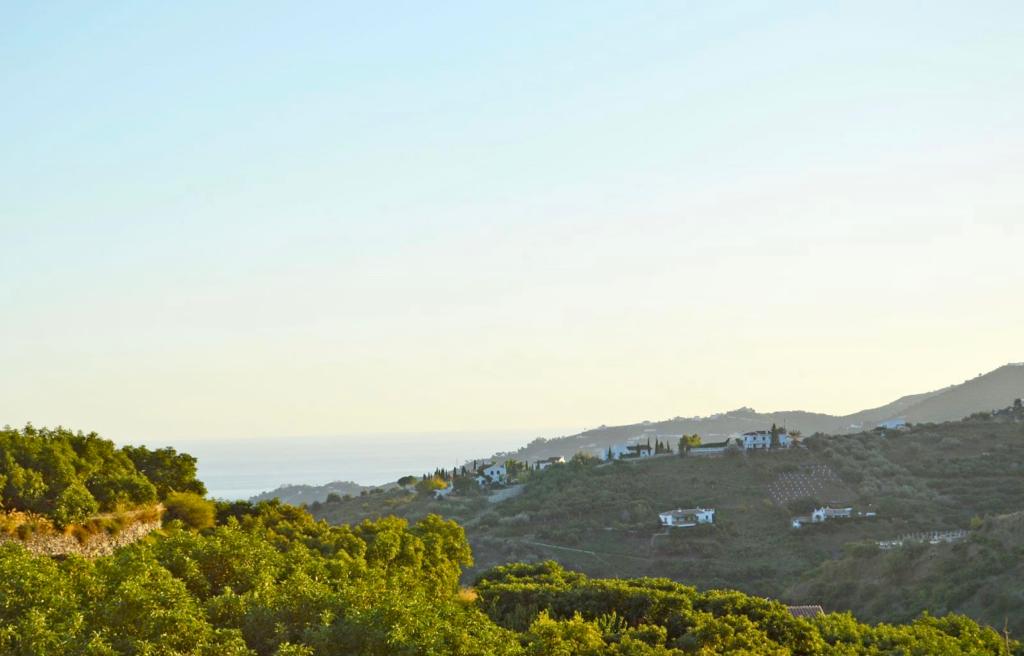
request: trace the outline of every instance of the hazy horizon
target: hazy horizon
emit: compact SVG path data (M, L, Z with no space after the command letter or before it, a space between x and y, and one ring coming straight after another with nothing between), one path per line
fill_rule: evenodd
M365 433L449 432L611 424L716 413L740 407L844 414L963 381L1024 356L1023 250L1024 94L1020 3L897 5L877 1L847 5L677 2L485 6L205 3L188 1L162 6L61 4L6 6L0 26L0 244L0 301L7 310L0 327L0 423L69 426L124 441Z

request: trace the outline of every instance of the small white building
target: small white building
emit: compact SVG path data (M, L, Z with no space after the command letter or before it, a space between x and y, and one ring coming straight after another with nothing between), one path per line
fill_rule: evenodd
M679 509L667 511L658 514L662 525L668 527L691 527L700 524L710 524L714 522L715 509L693 508L691 509Z
M808 516L802 516L793 518L791 524L793 528L801 528L804 524L813 523L822 523L831 519L846 518L850 518L854 515L852 507L838 508L832 508L827 506L816 509ZM875 514L871 513L872 517Z
M482 486L486 484L503 483L507 477L507 472L504 464L489 464L483 466L478 470L478 474L476 478L477 482Z
M772 446L772 434L770 430L762 430L760 431L752 431L744 433L739 437L737 441L740 446L745 449L770 449ZM792 439L785 430L780 430L778 434L779 446L783 448L791 447Z
M627 453L622 457L631 458L643 458L652 456L654 452L654 448L649 444L635 444L627 446Z
M645 458L653 455L654 449L650 444L642 443L636 444L613 444L601 454L602 459L607 460L614 460L638 458Z
M565 458L562 456L555 456L549 458L537 461L536 465L538 470L543 470L553 465L565 463Z
M840 508L832 508L827 506L813 510L811 516L812 522L817 523L832 519L841 518L851 518L853 510L852 507Z
M898 429L906 427L907 423L905 419L901 418L897 418L884 421L878 424L878 428L887 429Z

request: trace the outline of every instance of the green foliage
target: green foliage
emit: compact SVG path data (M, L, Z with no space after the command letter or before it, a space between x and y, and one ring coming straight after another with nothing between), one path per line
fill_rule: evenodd
M189 454L181 453L170 447L152 450L145 447L126 446L122 450L131 459L137 470L145 476L156 488L159 498L163 499L173 492L190 492L202 496L206 494L206 489L203 483L196 479L197 468L195 458Z
M871 621L910 621L923 607L936 614L968 610L976 617L990 618L993 625L1002 628L1004 620L1015 635L1024 634L1024 618L1019 611L1024 607L1024 594L1020 583L1024 578L1024 512L982 519L964 542L950 544L909 544L897 549L881 552L874 543L865 542L848 545L843 558L826 562L813 570L805 580L794 586L793 594L835 607L841 604L860 609L858 614Z
M373 499L354 499L318 511L318 516L339 524L394 514L413 520L438 511L466 526L480 571L509 561L557 559L564 565L600 577L665 576L705 588L738 588L752 594L785 599L795 604L824 603L829 609L850 610L873 621L908 621L926 609L959 612L1001 628L1005 616L1024 635L1024 616L1009 610L1024 607L1024 598L1013 589L1022 576L1015 564L1024 558L1010 547L990 554L974 568L951 564L956 576L907 562L897 569L923 582L924 590L942 590L944 581L957 580L948 593L903 593L904 585L884 585L892 578L888 573L864 580L854 570L844 574L842 586L821 575L826 588L821 595L801 583L820 580L816 568L846 554L858 562L872 562L873 543L913 532L972 527L971 518L1024 509L1024 427L1018 422L1000 422L987 415L982 420L917 427L885 437L875 434L806 438L807 447L719 458L658 458L591 466L582 462L533 472L522 493L499 503L486 503L473 483L443 502L392 493ZM802 499L779 506L769 492L779 476L827 464L842 477ZM716 525L658 535L657 512L696 505L717 508ZM791 528L791 518L826 504L853 506L856 511L877 511L877 516Z
M416 491L422 494L431 494L436 490L447 488L447 483L439 477L428 477L417 482L415 486Z
M684 456L689 453L692 448L701 446L701 437L697 434L693 434L691 435L684 435L679 439L677 447L680 456Z
M79 524L99 512L113 512L153 503L174 491L205 494L205 487L196 478L195 458L169 448L152 451L142 447L128 447L118 450L112 442L93 433L85 434L61 428L41 430L29 425L19 431L8 427L0 429L0 507L8 511L22 511L50 518L58 527Z
M507 565L487 572L468 595L458 587L460 574L473 560L462 528L433 514L413 525L394 517L337 528L315 520L302 509L276 502L216 504L217 524L202 533L171 526L153 537L92 561L74 557L59 561L32 555L15 543L0 547L0 654L62 656L349 656L432 655L477 656L681 656L685 654L890 654L1006 654L1000 635L961 616L921 617L912 624L867 626L846 615L826 615L812 620L794 619L780 603L725 590L702 591L665 579L592 579L551 562ZM1009 643L1010 654L1024 654L1018 642ZM170 503L190 493L172 493Z
M214 503L197 494L190 492L171 492L163 502L166 509L164 517L165 521L180 520L185 526L195 529L203 529L213 526L216 512Z
M157 500L157 489L136 467L125 453L116 449L113 443L94 434L74 433L62 428L41 430L29 425L20 430L5 428L0 431L0 502L5 510L25 511L53 519L59 526L79 522L98 511L109 511L151 503Z
M942 655L967 654L1005 654L1006 645L999 634L962 616L933 617L925 614L909 625L863 625L847 614L824 615L810 620L794 618L780 603L725 590L699 591L666 579L591 579L548 562L531 565L518 564L499 567L486 573L477 582L479 604L497 624L523 633L526 653L578 655L631 654L657 655L690 653L711 654L868 654L889 653ZM1023 653L1020 643L1010 642L1011 653Z
M60 562L31 555L18 545L0 546L0 653L7 655L87 656L126 654L229 656L391 655L398 654L514 655L522 653L515 636L490 621L478 608L458 598L457 582L462 567L471 560L462 528L433 516L414 526L395 518L350 527L330 527L297 508L271 503L255 505L238 503L218 505L219 524L203 534L171 527L153 540L140 542L94 562L74 557Z
M81 482L75 480L62 490L58 495L54 503L53 518L58 525L66 525L83 521L98 511L100 505L97 501Z

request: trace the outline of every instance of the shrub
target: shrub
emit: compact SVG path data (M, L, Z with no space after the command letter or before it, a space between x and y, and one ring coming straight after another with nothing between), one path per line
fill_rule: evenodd
M98 511L99 505L95 498L81 483L75 482L64 489L56 498L52 515L55 522L60 526L64 526L84 520Z
M194 493L186 492L171 492L164 502L166 510L165 515L166 520L179 520L189 527L199 530L213 526L215 518L215 504Z

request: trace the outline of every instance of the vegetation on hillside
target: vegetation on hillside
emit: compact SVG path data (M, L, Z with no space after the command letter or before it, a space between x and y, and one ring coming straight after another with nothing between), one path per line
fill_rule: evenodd
M538 438L513 453L495 454L495 459L507 456L530 461L557 455L568 457L580 450L595 452L603 450L613 443L620 443L646 429L652 429L661 434L699 434L711 442L717 442L732 434L764 429L774 423L808 435L815 433L840 434L869 430L886 420L902 417L914 423L955 421L965 416L1007 406L1016 398L1024 396L1024 364L1008 364L964 382L931 392L906 396L885 405L842 416L802 411L759 412L745 407L705 417L677 417L660 421L650 421L618 426L602 426L574 435L550 439Z
M780 604L734 592L703 592L666 580L592 580L553 564L511 565L484 574L474 591L459 591L460 569L472 561L462 528L433 515L411 526L396 517L339 528L315 521L304 510L275 503L219 504L217 525L196 533L175 522L160 534L93 561L75 557L60 561L32 555L16 544L0 545L0 654L53 656L176 655L214 656L469 655L659 656L691 654L866 654L896 651L935 655L1024 653L1020 645L963 617L921 618L909 626L866 626L847 615L830 615L808 620L793 618Z
M142 447L117 448L112 442L93 433L85 434L64 429L36 428L30 425L20 430L7 427L0 429L0 508L9 516L2 524L28 526L25 520L54 524L58 527L80 524L100 513L114 513L156 503L176 491L205 494L205 487L197 480L195 458L168 448L153 451Z
M330 494L341 496L348 494L357 496L364 491L376 488L372 486L365 486L349 481L334 481L323 485L295 484L282 485L275 489L261 493L248 499L253 502L267 501L278 499L283 502L295 505L311 504L318 501L323 503Z
M665 576L704 588L729 587L796 603L825 603L829 609L864 612L874 619L907 618L932 607L964 612L995 626L1003 626L1003 593L1019 583L1009 551L986 567L995 567L982 593L993 596L990 603L974 601L970 591L975 584L955 577L949 604L933 605L934 597L910 595L886 616L884 603L871 597L872 586L857 590L838 582L828 590L798 585L817 578L818 567L879 541L918 531L970 528L972 518L1024 509L1024 424L1010 411L994 416L989 413L946 424L916 426L908 431L871 432L845 436L815 436L804 440L810 448L716 458L664 457L603 465L583 459L530 474L522 494L495 504L470 490L440 500L399 490L317 504L312 509L315 515L340 524L395 514L415 520L435 511L464 525L481 569L513 560L540 561L551 559L594 576ZM825 468L840 475L815 497L776 502L770 491L782 478L814 468ZM793 530L790 519L816 505L832 502L878 513L876 517L835 521ZM667 531L658 525L658 511L699 505L716 508L716 525Z
M997 627L1007 626L1016 636L1024 633L1024 511L1013 514L976 519L967 539L954 543L929 544L924 541L910 541L901 548L883 551L871 542L848 549L844 558L827 561L794 587L790 594L812 598L829 607L854 607L860 617L873 621L908 621L924 608L935 614L958 612L985 619Z
M1021 645L1008 642L994 630L980 627L966 617L954 615L938 618L925 614L909 625L864 625L848 614L826 614L806 619L793 617L781 603L729 590L699 591L667 579L591 579L580 573L567 571L552 561L530 565L516 564L500 567L484 574L476 584L480 604L499 625L528 635L527 654L544 654L772 654L996 654L1019 651Z
M165 528L106 557L56 559L32 554L15 540L0 546L0 653L15 655L80 656L151 655L168 656L470 655L659 656L691 654L1024 654L1021 645L962 616L921 616L910 624L867 626L842 613L797 620L779 603L730 591L697 589L665 579L592 579L551 562L506 565L481 573L474 589L459 589L473 558L462 526L429 513L413 524L393 515L342 527L315 520L306 510L277 502L214 503L202 497L191 457L167 451L117 450L96 435L29 429L4 432L5 504L38 503L31 510L58 516L63 491L77 484L93 500L89 512L162 498L167 510ZM648 507L710 496L725 507L730 499L743 498L743 481L763 481L794 463L766 455L762 460L737 457L708 460L672 457L601 466L587 458L532 473L528 493L497 505L476 493L450 499L495 537L513 537L533 520L578 532L581 543L607 528L637 534L652 529L647 507L621 500L638 474L665 487ZM704 566L714 561L719 577L739 563L719 553L708 559L705 545L746 540L742 521L670 536L665 546L650 545L660 567L698 555ZM406 509L433 502L430 490L382 492L353 499L336 498L322 507L377 503ZM768 522L785 515L780 510L764 513ZM546 539L560 539L561 534L549 527ZM741 476L721 476L733 467ZM110 494L111 489L143 492ZM544 503L562 497L565 504Z

